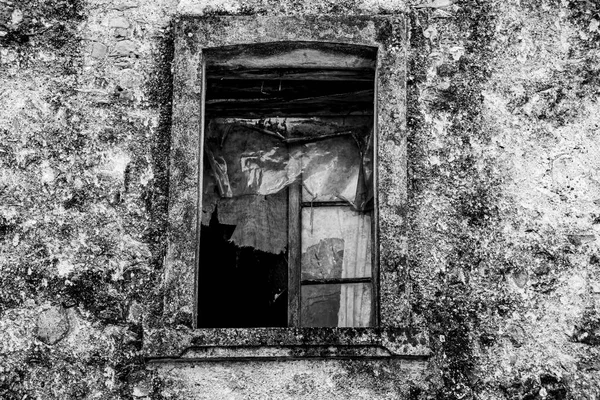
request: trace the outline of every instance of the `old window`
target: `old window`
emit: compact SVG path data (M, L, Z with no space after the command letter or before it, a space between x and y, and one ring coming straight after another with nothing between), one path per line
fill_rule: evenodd
M376 47L320 42L273 42L219 47L204 50L204 88L200 243L198 257L197 319L199 327L364 327L377 325L378 273L373 241L375 229L374 172Z

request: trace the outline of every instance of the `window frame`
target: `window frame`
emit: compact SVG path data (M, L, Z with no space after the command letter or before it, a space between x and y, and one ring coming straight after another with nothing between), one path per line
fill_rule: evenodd
M175 33L174 84L170 169L169 210L169 228L167 250L164 263L164 293L162 326L166 328L180 326L196 328L196 291L198 280L196 257L199 244L197 234L200 221L202 178L202 160L200 129L204 124L202 111L204 107L202 92L206 82L203 67L203 48L272 41L311 41L336 42L377 47L377 71L375 81L376 120L373 127L376 131L374 164L376 176L373 247L379 268L379 285L372 286L379 291L376 327L403 327L407 288L404 292L407 254L406 221L406 105L405 94L407 34L403 15L336 16L332 15L306 16L255 16L234 16L180 17ZM380 230L385 233L400 228L401 235L380 235Z
M302 287L308 285L320 285L366 283L370 284L370 319L368 327L379 327L378 257L375 251L378 247L377 232L378 223L376 198L373 199L373 207L370 211L370 247L371 269L369 277L355 278L302 279L302 233L304 224L302 216L304 208L341 207L351 209L351 204L343 201L323 201L307 202L303 197L302 182L304 174L300 174L298 182L294 182L286 188L288 195L288 234L287 255L288 259L287 312L287 328L302 328ZM346 57L356 57L364 62L361 54L373 52L373 61L377 60L377 46L360 46L346 43L286 41L262 43L259 50L252 44L215 47L205 48L210 55L203 59L202 64L203 85L201 95L202 107L198 174L203 177L205 173L204 163L207 125L206 116L207 80L212 78L207 64L213 62L220 66L229 56L226 52L231 51L235 54L241 53L250 60L244 65L248 68L257 64L252 55L256 51L270 53L280 57L280 52L291 52L297 54L298 48L314 51L325 51L333 52L321 61L330 68L344 70L344 74L355 74L354 80L365 71L345 65ZM377 180L377 167L375 163L377 144L377 68L375 64L372 77L365 81L372 85L373 97L371 121L373 142L370 155L373 174L371 185L374 196L376 196ZM199 293L202 287L201 275L202 247L201 223L198 223L196 235L197 239L197 247L195 259L197 282L195 289L194 327L198 326L200 317L205 306L201 303ZM204 190L202 177L199 181L198 195L200 211L202 210ZM239 70L235 69L231 72L220 70L218 76L225 77L230 74L239 75ZM305 66L292 64L287 67L298 73L297 68ZM306 80L311 80L311 72L303 71ZM291 118L311 118L312 114L295 116ZM254 67L253 74L260 74L259 70ZM203 217L199 211L198 222ZM338 118L344 118L345 114L340 114ZM261 80L254 75L252 79ZM337 75L333 80L341 79ZM312 62L310 68L315 68ZM340 57L340 62L335 57Z

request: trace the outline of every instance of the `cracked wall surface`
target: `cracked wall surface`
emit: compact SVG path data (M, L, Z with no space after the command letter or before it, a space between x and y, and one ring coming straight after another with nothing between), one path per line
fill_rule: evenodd
M8 399L239 398L560 399L595 399L600 397L600 254L597 243L600 232L600 108L599 104L600 6L591 0L491 0L381 1L159 0L0 0L0 397ZM401 259L404 244L386 250L386 263L397 265L405 285L396 289L401 302L399 321L428 335L432 355L428 361L301 360L271 363L213 363L157 367L146 362L142 348L146 334L165 324L186 329L187 319L165 321L164 259L166 248L173 47L172 26L183 15L351 15L405 13L410 31L407 70L408 186L408 260ZM384 231L393 237L396 228L393 224Z

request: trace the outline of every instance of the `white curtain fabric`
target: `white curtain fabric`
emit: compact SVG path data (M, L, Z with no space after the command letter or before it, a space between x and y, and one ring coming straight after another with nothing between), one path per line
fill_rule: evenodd
M334 238L344 239L344 246L341 278L370 277L372 272L371 257L371 215L353 211L347 207L320 207L303 209L302 226L302 250L303 256L310 246L318 245L323 239ZM371 283L341 284L340 301L338 316L338 327L362 327L370 325L371 315Z
M371 219L369 215L356 213L353 217L345 219L343 224L345 241L342 274L342 278L371 276ZM371 283L358 283L342 285L340 297L340 307L338 315L338 327L362 327L369 326L371 317Z

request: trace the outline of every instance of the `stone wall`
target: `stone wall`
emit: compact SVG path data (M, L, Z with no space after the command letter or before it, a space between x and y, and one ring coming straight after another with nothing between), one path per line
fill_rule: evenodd
M350 398L465 399L594 399L600 397L600 254L597 240L600 233L599 114L600 6L589 0L438 0L423 5L416 1L287 1L111 0L0 0L0 382L0 398L82 399L163 398ZM407 326L428 332L433 355L427 362L298 362L263 364L209 364L182 367L178 372L146 364L141 352L144 334L163 321L163 260L165 256L171 97L172 24L182 12L208 14L353 14L405 12L409 20L411 49L408 65L409 191L409 255L402 292L409 312L402 317Z

